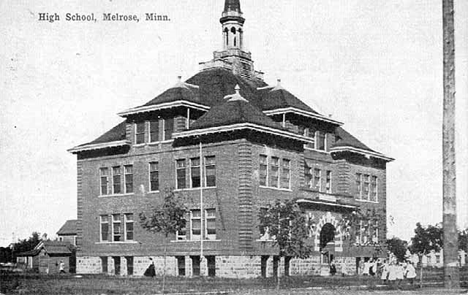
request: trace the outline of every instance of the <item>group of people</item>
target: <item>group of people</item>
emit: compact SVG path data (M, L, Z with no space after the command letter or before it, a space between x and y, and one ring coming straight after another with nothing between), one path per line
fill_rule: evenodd
M406 278L411 286L414 284L414 280L417 276L415 267L411 261L403 263L401 262L389 262L391 263L384 262L381 267L381 279L384 284L387 283L391 286L400 287L401 284Z

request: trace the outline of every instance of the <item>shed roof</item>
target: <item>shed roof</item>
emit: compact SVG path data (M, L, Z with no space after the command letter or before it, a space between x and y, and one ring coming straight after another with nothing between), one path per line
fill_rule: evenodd
M57 233L57 235L76 235L77 233L77 220L67 220L63 226L61 227Z

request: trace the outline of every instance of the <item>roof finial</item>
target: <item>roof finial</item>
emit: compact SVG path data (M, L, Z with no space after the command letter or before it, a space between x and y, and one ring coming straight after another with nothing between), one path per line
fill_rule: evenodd
M225 100L226 99L229 101L248 101L245 98L241 96L240 91L240 87L237 83L235 87L234 86L235 94L225 96Z
M240 92L240 88L239 84L236 84L235 89L234 87L236 94L240 95L239 90Z

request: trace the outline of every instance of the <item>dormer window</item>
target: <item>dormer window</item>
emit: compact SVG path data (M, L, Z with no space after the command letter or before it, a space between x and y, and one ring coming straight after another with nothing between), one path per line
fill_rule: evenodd
M159 118L151 120L142 122L135 123L135 144L155 143L163 141L167 141L172 139L172 136L175 130L175 122L174 118Z
M325 133L321 131L317 131L315 135L316 135L315 142L316 140L316 149L319 150L325 150Z

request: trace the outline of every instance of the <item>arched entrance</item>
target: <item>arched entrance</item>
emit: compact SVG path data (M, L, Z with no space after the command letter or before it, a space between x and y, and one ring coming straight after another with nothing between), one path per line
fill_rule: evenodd
M322 263L329 263L334 259L335 255L335 239L336 229L334 225L330 223L325 223L322 227L320 233L320 239L319 237L320 244L319 244L321 255L322 255L321 260Z

